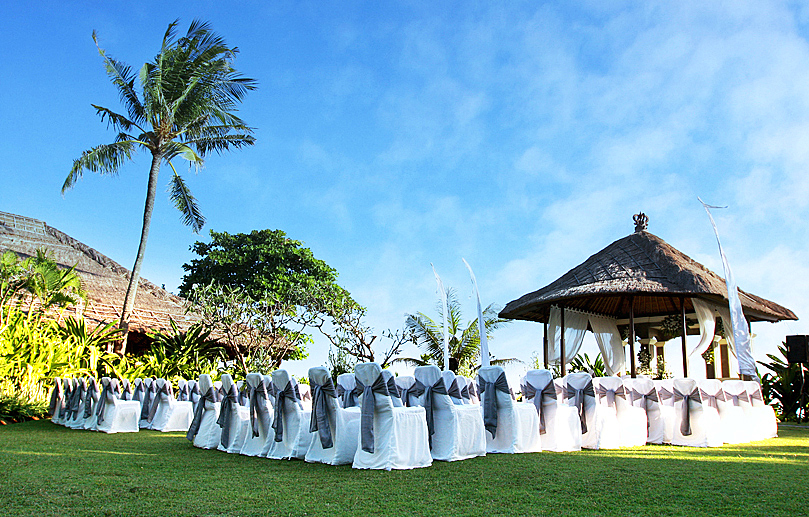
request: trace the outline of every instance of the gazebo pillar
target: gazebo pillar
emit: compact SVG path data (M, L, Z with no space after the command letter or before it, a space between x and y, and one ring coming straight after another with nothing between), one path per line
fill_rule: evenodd
M681 338L682 352L683 369L685 379L688 377L688 357L686 341L687 329L687 324L685 306L685 297L680 295L681 309L682 334Z
M549 368L549 359L548 354L549 356L548 339L548 322L546 321L543 325L544 330L543 339L543 348L544 366L545 370Z
M635 348L635 336L634 317L634 305L635 297L631 295L630 300L629 323L629 342L630 350L631 378L636 378L636 371Z
M560 356L561 376L565 377L566 373L566 368L565 345L565 314L564 307L560 307L561 330L560 337Z

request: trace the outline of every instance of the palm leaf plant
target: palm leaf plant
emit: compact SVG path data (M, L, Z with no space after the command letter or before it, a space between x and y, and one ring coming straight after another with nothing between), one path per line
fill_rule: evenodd
M103 60L107 74L117 89L126 114L119 113L93 104L98 116L117 132L113 142L97 146L85 151L74 162L62 188L63 193L73 187L86 171L116 176L124 164L139 150L147 151L151 157L140 242L125 298L120 323L123 335L115 350L120 356L125 353L128 324L133 308L148 237L161 164L167 164L172 172L169 188L170 198L182 215L183 222L197 232L203 227L205 220L195 199L174 165L174 159L181 158L187 160L190 168L200 168L209 152L220 153L254 144L253 130L234 114L246 93L256 87L255 81L238 74L232 65L239 49L227 46L223 38L212 31L208 23L196 20L191 23L185 36L177 38L178 21L174 20L165 32L160 50L153 60L144 64L136 74L130 66L111 57L99 46L97 35L93 31L93 39Z
M446 291L447 301L447 317L449 341L450 366L458 373L471 376L479 363L480 341L477 318L464 323L461 306L454 289L448 287ZM405 331L412 335L414 343L423 353L420 358L396 358L392 363L399 362L414 366L433 364L443 368L444 363L443 344L444 340L443 323L443 316L434 319L420 312L416 314L407 314L405 324ZM483 312L484 323L489 340L494 331L509 321L498 317L498 311L490 304ZM519 360L512 358L507 359L492 359L490 364L507 364ZM442 304L439 300L436 307L438 313L443 314Z

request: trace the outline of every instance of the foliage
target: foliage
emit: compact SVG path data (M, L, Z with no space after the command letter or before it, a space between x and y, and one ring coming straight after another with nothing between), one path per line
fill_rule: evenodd
M715 362L715 347L713 342L711 342L708 347L701 355L701 356L707 365L713 365Z
M803 364L788 364L786 360L786 344L782 343L778 348L779 356L767 353L770 363L757 362L771 371L761 376L762 386L762 394L768 403L773 402L776 410L781 420L796 420L806 416L809 409L809 370ZM801 409L801 390L804 394L804 405Z
M21 260L13 251L7 251L0 255L0 306L7 311L13 306L18 306L27 301L28 311L45 312L53 308L65 307L76 303L86 296L81 284L81 280L74 268L62 269L45 249L38 249L35 255ZM0 311L0 330L2 330L3 315Z
M256 301L237 287L212 283L194 286L188 297L188 309L199 315L204 326L224 344L228 352L237 359L237 367L245 376L248 371L268 372L278 367L284 359L301 359L305 357L305 345L310 338L303 332L308 322L299 318L293 301L277 299L270 291ZM290 296L305 296L295 290Z
M157 331L149 334L153 341L149 354L139 357L143 361L147 375L174 381L181 379L196 379L201 374L210 374L216 371L218 363L226 358L224 348L215 340L210 337L211 331L206 329L202 323L193 324L187 331L181 331L172 318L170 321L171 329L167 331Z
M208 23L194 20L183 37L177 38L177 21L172 22L165 33L160 50L153 60L144 64L136 76L131 67L109 56L100 46L95 31L93 37L109 78L117 89L126 114L118 113L104 107L93 105L99 117L117 132L114 142L97 146L85 151L74 161L62 188L63 193L74 186L86 171L115 176L138 149L151 153L151 161L140 244L125 298L120 325L125 330L119 351L122 356L125 349L126 330L136 294L139 274L145 252L160 167L165 162L173 172L169 188L171 200L181 213L183 222L198 233L205 221L196 201L182 177L177 172L173 160L180 157L198 170L203 166L205 156L212 152L220 153L254 144L253 130L236 115L237 107L249 90L256 89L255 81L239 75L232 65L239 49L228 47L223 38L212 31Z
M95 347L99 349L105 349L110 352L111 344L119 339L122 331L116 326L114 322L107 323L103 322L98 325L92 330L88 330L86 322L83 318L76 318L68 316L59 328L59 332L63 338L72 340L82 346L87 347Z
M45 417L48 411L47 404L43 401L32 401L18 393L14 393L8 394L0 393L0 425L10 424L32 419L34 420Z
M456 373L466 376L473 376L479 362L480 342L477 318L463 324L461 306L454 289L450 288L446 290L450 362L457 361ZM443 325L443 306L439 300L435 309L442 315L437 321L422 313L407 314L405 324L405 331L413 337L414 344L427 354L421 358L398 358L391 362L403 362L410 365L419 366L432 363L443 369L444 364L443 349L444 338ZM497 309L490 304L483 312L484 324L489 340L494 331L510 321L499 318ZM506 364L518 360L512 359L493 359L490 364Z
M661 331L664 342L673 339L682 335L682 315L669 315L664 318L661 323ZM690 326L697 322L696 320L686 318L686 325Z
M588 373L593 377L601 377L606 376L606 371L602 356L599 352L592 362L588 355L580 353L571 360L570 365L568 369L568 373L579 372L579 371Z
M327 360L330 367L331 377L336 386L338 376L345 373L350 373L354 371L354 367L357 363L356 358L352 356L345 350L337 348L330 348L328 354Z
M666 363L662 355L658 355L656 359L656 372L653 379L659 380L666 379L674 377L671 372L667 370Z
M638 373L644 375L651 375L652 371L651 367L652 355L651 345L647 344L648 345L641 345L638 354Z

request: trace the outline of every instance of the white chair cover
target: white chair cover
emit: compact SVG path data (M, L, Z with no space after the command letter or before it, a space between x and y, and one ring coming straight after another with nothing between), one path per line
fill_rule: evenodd
M455 375L455 381L460 391L463 404L472 404L471 396L470 396L468 383L466 378L460 375Z
M249 406L249 393L247 384L243 380L239 380L236 384L238 395L239 404L243 406Z
M308 372L313 404L309 422L309 432L313 434L311 442L305 456L305 461L337 465L343 465L352 463L358 444L361 413L358 407L342 409L340 406L336 391L328 370L322 366L310 368Z
M272 382L276 399L274 405L272 429L269 434L270 447L265 457L273 459L304 459L311 442L312 435L309 431L309 424L310 412L305 412L295 390L294 381L286 370L279 369L272 372Z
M394 378L398 389L400 398L404 407L418 406L414 401L417 397L414 396L409 392L415 383L415 377L411 376L399 376Z
M87 382L86 378L78 379L76 387L74 388L68 410L68 417L66 421L66 426L73 429L83 429L84 425L84 403L86 398Z
M152 401L152 405L148 419L152 425L151 429L166 432L180 431L187 432L193 419L193 404L189 401L177 401L174 397L171 384L163 378L155 380L156 392Z
M311 411L312 407L312 400L311 389L309 385L297 382L296 378L296 384L298 388L298 392L300 396L300 399L303 409L307 411Z
M123 401L119 399L120 390L117 379L111 379L105 376L102 380L102 388L96 414L96 429L101 432L109 433L138 432L139 428L140 404L136 401Z
M577 411L573 408L560 403L551 371L544 369L528 370L525 376L522 389L523 400L528 403L533 404L540 418L540 428L541 446L543 450L560 452L565 451L577 451L581 449L581 427Z
M650 379L642 378L633 379L629 378L623 380L627 394L627 398L631 400L633 406L644 409L647 422L647 443L659 444L671 442L671 433L673 429L674 413L672 408L661 404L658 392L654 382Z
M750 404L750 408L747 410L753 414L756 424L752 430L752 439L759 440L773 438L777 437L777 420L772 406L765 404L760 384L756 381L742 381L745 386Z
M141 429L151 429L152 425L148 418L156 393L156 387L155 380L151 378L144 378L142 382L143 388L143 397L141 401L141 412L139 424Z
M722 439L724 443L734 444L750 442L749 428L746 415L742 407L734 404L732 400L729 404L725 396L721 381L716 379L705 379L698 382L701 397L703 405L707 405L717 410L720 418L720 426Z
M217 423L221 430L220 442L216 449L229 453L239 453L250 429L250 422L248 409L240 405L237 387L230 374L223 374L221 378L223 395L220 404L220 411Z
M100 391L94 377L90 377L87 382L87 386L85 394L85 400L83 414L83 428L86 430L96 430L97 422L96 412L100 397Z
M464 403L463 397L460 386L458 384L455 373L451 371L444 371L440 373L444 381L448 395L454 404L459 405L463 405ZM465 379L463 385L466 386Z
M272 406L268 398L267 391L263 375L259 373L247 373L246 382L248 386L249 400L250 429L240 452L244 456L265 456L270 448L270 427L272 423Z
M393 374L389 370L383 369L382 375L387 386L394 407L403 407L404 405L402 401L399 388L396 383Z
M480 406L456 404L448 394L445 380L451 377L454 384L455 378L453 372L441 372L438 367L433 365L415 368L416 389L412 392L417 395L418 405L425 409L432 460L451 461L461 460L486 454L486 436Z
M201 374L198 381L193 381L198 390L203 394L197 403L192 423L187 433L186 437L197 447L205 449L216 449L220 443L221 437L221 429L217 423L221 404L217 400L217 391L213 384L209 375Z
M554 384L563 386L563 393L565 404L576 409L582 433L582 448L597 449L602 447L601 432L599 425L603 422L597 418L598 406L595 395L595 390L592 378L588 372L577 372L566 375L563 382ZM608 437L607 443L602 444L611 447L619 447L620 443L617 433L613 432Z
M190 388L186 379L181 378L177 380L177 392L175 393L175 397L177 401L192 401L190 395Z
M539 430L539 418L533 404L515 402L512 398L504 370L498 366L481 367L478 371L478 380L480 403L482 407L484 426L486 430L487 453L514 453L537 452L541 451L541 442Z
M63 396L59 414L56 423L66 426L68 421L68 417L70 413L70 404L74 389L75 378L62 378L62 384Z
M121 394L120 399L126 401L133 400L133 387L128 379L123 379L120 381L121 389Z
M672 444L677 445L700 447L717 447L723 445L722 432L719 414L715 408L703 403L697 381L690 379L673 379L673 394L675 414L675 423Z
M473 378L465 378L470 399L471 403L476 405L480 403L479 392L478 394L477 384Z
M359 469L409 469L426 467L432 464L432 459L430 454L425 410L421 407L408 407L394 408L383 377L381 367L376 363L362 363L355 366L356 388L360 394L361 414L360 432L358 438L358 446L352 466Z
M54 423L58 423L60 414L66 407L66 402L64 398L64 393L62 385L62 379L56 376L53 380L53 385L50 396L49 409L49 413L51 416L51 421Z
M611 431L613 419L617 423L618 437L619 435L618 447L644 446L647 441L647 417L643 408L633 406L627 397L622 378L615 376L594 378L594 385L598 402L598 412L603 420L600 448L615 448L607 446L608 440L607 436Z
M145 387L141 378L136 378L132 383L132 400L136 400L142 402L144 395L144 389Z
M354 392L355 384L355 380L354 373L347 373L338 375L337 380L336 393L337 391L338 400L343 408L353 407L358 405Z

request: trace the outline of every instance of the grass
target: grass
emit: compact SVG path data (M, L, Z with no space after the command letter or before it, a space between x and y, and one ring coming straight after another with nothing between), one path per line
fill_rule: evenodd
M144 432L112 435L67 429L47 421L31 421L0 427L0 512L4 515L240 516L369 515L554 515L684 515L806 515L809 490L809 428L782 428L777 439L712 449L651 446L624 450L489 456L455 463L435 463L431 468L392 472L364 471L293 461L277 461L196 449L179 433Z

